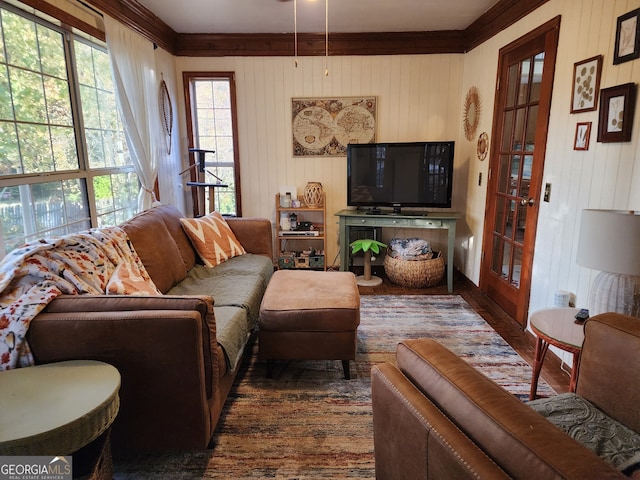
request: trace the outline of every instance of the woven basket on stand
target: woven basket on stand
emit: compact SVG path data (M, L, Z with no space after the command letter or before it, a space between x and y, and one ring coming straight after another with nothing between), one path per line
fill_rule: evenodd
M440 252L434 252L433 258L422 260L405 260L392 257L387 251L384 261L385 272L388 278L394 283L402 286L414 288L423 288L437 285L443 279L445 267L444 260Z

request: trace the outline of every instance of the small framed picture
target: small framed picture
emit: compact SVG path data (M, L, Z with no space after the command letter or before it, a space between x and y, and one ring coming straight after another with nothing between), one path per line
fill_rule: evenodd
M590 134L591 130L592 122L580 122L582 123L577 123L576 128L574 143L574 150L589 150Z
M640 57L640 8L638 8L617 18L616 40L615 38L613 64L617 65Z
M571 107L571 113L576 113L596 110L598 106L598 98L603 59L603 55L598 55L574 64L573 81Z
M598 131L598 142L608 143L611 142L622 142L631 140L635 105L636 89L636 83L628 83L618 86L602 89L600 93L600 105Z

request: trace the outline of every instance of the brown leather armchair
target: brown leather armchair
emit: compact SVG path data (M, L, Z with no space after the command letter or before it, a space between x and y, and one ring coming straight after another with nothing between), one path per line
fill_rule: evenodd
M376 476L378 480L474 478L591 479L627 478L591 451L574 440L527 405L493 382L433 339L404 340L397 348L397 366L386 364L372 367L372 391ZM593 317L585 323L585 340L582 352L576 393L594 404L612 418L636 431L640 431L640 378L637 369L640 352L640 319L608 313Z

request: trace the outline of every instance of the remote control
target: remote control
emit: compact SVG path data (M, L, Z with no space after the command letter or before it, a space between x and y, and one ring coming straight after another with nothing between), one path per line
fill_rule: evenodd
M581 309L575 316L575 323L582 323L588 319L589 317L589 313L588 309Z

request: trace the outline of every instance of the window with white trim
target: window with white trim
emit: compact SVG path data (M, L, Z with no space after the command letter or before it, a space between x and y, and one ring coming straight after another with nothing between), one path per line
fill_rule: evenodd
M116 105L109 60L105 45L79 36L2 2L0 6L0 257L24 243L41 237L67 234L99 226L118 224L137 213L138 178L131 163Z

